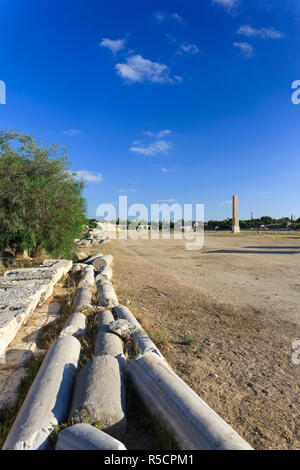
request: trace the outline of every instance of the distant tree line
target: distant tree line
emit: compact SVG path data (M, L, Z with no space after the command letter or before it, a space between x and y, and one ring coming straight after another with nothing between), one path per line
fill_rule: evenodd
M263 226L270 228L286 228L289 226L295 229L300 229L300 217L295 221L288 217L283 217L279 219L274 219L269 216L265 216L256 219L240 220L240 229L245 230L257 229ZM205 229L210 230L230 230L232 226L232 220L233 219L229 218L222 221L211 220L205 223Z
M125 220L120 220L119 217L116 221L112 220L110 222L127 229L130 227L137 229L141 226L148 226L149 228L161 230L170 228L172 230L180 230L189 227L196 231L197 222L193 221L185 221L182 219L176 222L163 220L158 222L140 220L130 221L129 219ZM290 227L292 229L300 230L300 218L294 220L288 217L283 217L279 219L275 219L269 216L262 216L264 217L254 219L244 220L240 220L240 228L243 230L259 229L262 225L269 229L284 228ZM228 218L222 221L218 220L210 220L204 223L204 230L232 230L232 218ZM89 219L88 224L90 228L96 227L97 219Z

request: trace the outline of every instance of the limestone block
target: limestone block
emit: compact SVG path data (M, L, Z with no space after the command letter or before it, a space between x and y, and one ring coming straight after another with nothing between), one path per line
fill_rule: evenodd
M15 336L22 324L25 323L28 318L39 304L50 296L53 290L53 284L49 281L29 280L31 281L19 281L8 279L4 276L0 281L0 356L4 352L6 348Z
M83 423L79 423L60 431L56 445L55 450L126 450L126 447L119 441L107 434L88 424Z
M59 336L62 337L67 335L71 335L79 339L80 338L85 334L86 324L86 316L83 314L78 312L74 312L69 318Z
M128 369L131 380L140 398L151 413L164 421L173 432L182 450L250 450L251 446L245 441L219 416L185 383L154 353L146 353L133 359L130 363Z
M125 389L123 379L117 359L109 355L95 357L85 365L78 375L75 386L69 419L78 422L88 419L91 423L100 421L102 430L114 437L121 440L125 434L127 426L125 412Z
M78 261L81 262L87 259L90 256L86 253L84 252L80 252L76 254Z
M72 336L65 336L56 340L50 349L34 381L3 446L3 450L33 450L44 449L47 445L49 436L55 426L63 422L67 417L74 377L74 373L78 365L80 353L80 344L78 340Z
M103 307L110 308L114 307L118 305L118 300L113 286L110 281L98 281L98 290L99 296L98 305Z
M57 261L55 260L45 260L41 266L37 268L23 268L11 270L4 273L4 277L13 280L21 281L22 280L48 280L54 283L58 282L62 276L66 274L71 269L72 265L72 261L66 260Z

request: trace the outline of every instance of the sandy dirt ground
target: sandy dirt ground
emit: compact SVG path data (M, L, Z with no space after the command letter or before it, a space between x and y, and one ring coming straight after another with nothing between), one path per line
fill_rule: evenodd
M256 449L300 449L300 422L299 418L300 366L292 363L292 342L300 339L300 236L269 235L254 235L207 234L204 247L201 251L185 251L185 240L114 240L97 251L114 254L114 283L120 302L129 306L159 346L168 361L182 379Z

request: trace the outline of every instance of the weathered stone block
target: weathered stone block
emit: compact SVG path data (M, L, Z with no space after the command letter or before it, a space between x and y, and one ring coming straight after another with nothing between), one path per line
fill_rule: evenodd
M51 281L40 281L36 280L24 281L19 281L8 279L4 276L0 281L0 355L3 353L8 345L16 335L20 327L28 318L39 304L50 296L53 290L53 285Z

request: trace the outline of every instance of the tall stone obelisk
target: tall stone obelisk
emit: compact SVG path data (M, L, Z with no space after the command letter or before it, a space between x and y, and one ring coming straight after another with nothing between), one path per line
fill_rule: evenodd
M238 200L238 196L236 195L233 196L232 211L232 231L235 235L235 233L240 233L239 217Z

